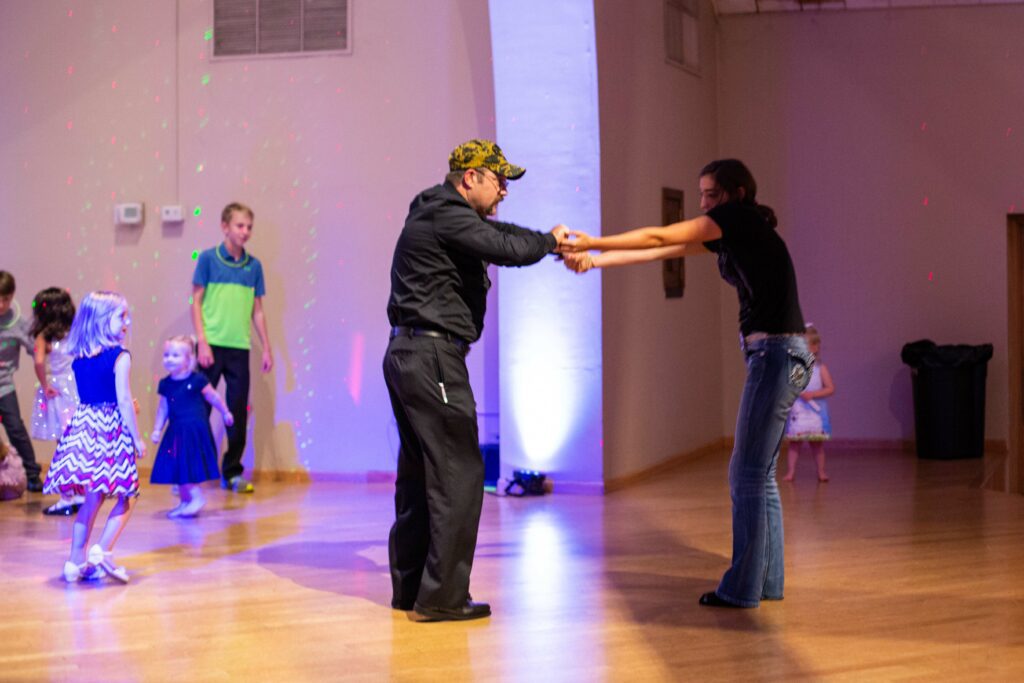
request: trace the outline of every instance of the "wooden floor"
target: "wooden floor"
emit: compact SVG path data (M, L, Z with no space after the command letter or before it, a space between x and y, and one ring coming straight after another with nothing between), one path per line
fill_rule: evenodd
M782 486L786 523L787 599L751 611L698 608L697 595L715 586L731 552L725 454L704 457L658 480L604 497L558 495L526 500L487 496L473 578L473 597L492 602L494 617L470 623L414 623L406 613L389 609L386 538L391 519L391 486L379 484L262 484L253 497L211 491L208 515L188 522L164 519L170 500L166 487L147 487L116 554L132 574L131 584L65 585L61 577L71 520L43 517L40 495L0 504L0 680L5 681L656 681L855 681L1024 681L1024 499L981 489L982 461L921 461L904 453L830 453L831 484L816 483L811 457L803 458L797 482Z

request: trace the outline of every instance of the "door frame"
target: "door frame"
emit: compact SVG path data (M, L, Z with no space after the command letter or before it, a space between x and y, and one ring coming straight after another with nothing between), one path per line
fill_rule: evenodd
M1006 463L1006 491L1013 493L1024 493L1024 361L1024 274L1024 214L1007 214L1008 332L1008 387L1009 391L1008 448Z

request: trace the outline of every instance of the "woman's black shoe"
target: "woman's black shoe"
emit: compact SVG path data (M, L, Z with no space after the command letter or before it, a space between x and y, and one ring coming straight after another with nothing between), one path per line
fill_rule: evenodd
M742 608L741 606L726 601L720 598L714 591L702 594L699 600L699 604L703 606L734 608Z

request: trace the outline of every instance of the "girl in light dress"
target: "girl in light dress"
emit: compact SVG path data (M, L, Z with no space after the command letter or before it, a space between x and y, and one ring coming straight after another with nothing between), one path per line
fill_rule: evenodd
M37 440L58 441L69 423L78 403L78 394L72 364L73 358L66 353L66 337L74 319L75 306L68 291L54 286L40 291L32 301L34 318L30 333L34 340L34 364L36 375L39 381L31 423L31 436ZM73 515L85 500L82 496L73 495L63 496L56 502L42 511L47 515Z

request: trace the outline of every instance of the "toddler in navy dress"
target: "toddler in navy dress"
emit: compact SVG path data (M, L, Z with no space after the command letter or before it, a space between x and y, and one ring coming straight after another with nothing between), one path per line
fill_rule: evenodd
M177 336L166 340L163 355L163 364L169 375L161 380L157 388L160 396L152 437L154 443L159 443L150 483L177 485L181 503L167 514L169 518L194 518L206 503L199 486L203 482L219 479L216 448L210 428L204 400L214 406L222 416L225 425L231 426L235 420L222 399L203 374L195 372L196 361L195 340L186 336Z

